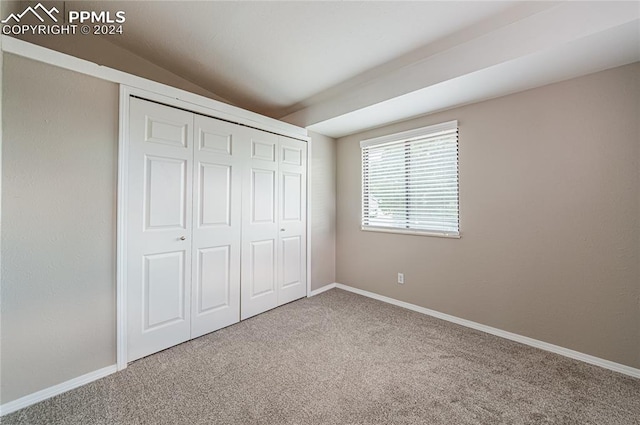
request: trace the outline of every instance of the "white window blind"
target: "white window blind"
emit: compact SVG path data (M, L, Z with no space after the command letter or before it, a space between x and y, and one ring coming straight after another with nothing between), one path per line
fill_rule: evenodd
M457 120L446 123L374 139L361 141L362 161L362 229L406 233L419 233L443 236L459 237L458 135Z

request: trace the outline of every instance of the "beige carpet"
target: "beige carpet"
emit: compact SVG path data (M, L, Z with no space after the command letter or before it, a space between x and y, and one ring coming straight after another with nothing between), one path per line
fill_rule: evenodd
M295 302L235 325L135 362L123 371L2 418L2 425L35 424L244 424L548 424L640 424L640 380L628 377L340 290L335 289L315 297Z

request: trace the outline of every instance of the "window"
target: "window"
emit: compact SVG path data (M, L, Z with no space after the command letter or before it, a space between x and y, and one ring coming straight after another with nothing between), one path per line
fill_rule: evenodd
M440 236L459 237L458 135L457 120L445 123L361 142L362 158L362 229L398 233L411 233Z

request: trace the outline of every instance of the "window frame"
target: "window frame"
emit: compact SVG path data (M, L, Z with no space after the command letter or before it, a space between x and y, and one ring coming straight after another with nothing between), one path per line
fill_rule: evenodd
M443 231L424 229L390 227L378 225L365 225L366 216L365 215L365 162L363 153L365 148L386 144L407 142L413 139L428 136L439 132L452 130L454 129L458 130L458 120L452 120L447 122L383 136L360 141L361 167L361 230L365 231L422 236L426 236L459 239L461 238L460 225L460 189L459 166L459 134L456 140L456 179L457 211L457 232Z

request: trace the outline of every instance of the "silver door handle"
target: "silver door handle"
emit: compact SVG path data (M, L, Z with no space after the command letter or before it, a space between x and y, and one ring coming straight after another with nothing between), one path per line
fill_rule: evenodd
M280 229L281 233L282 232L286 230L283 228Z
M181 236L179 239L182 241L186 240L186 237L185 236Z

